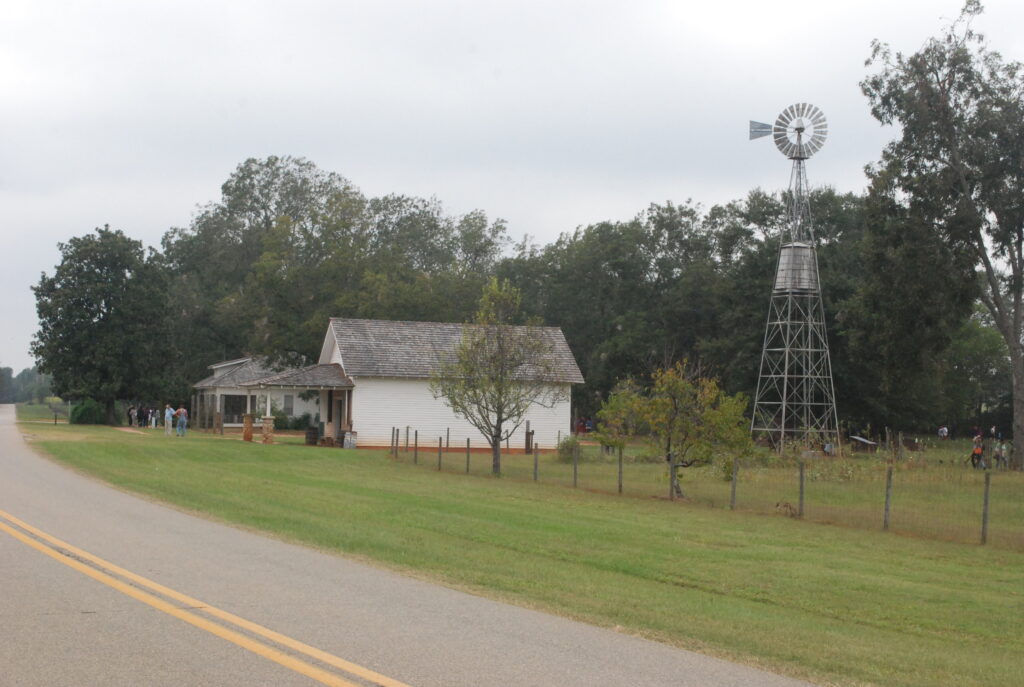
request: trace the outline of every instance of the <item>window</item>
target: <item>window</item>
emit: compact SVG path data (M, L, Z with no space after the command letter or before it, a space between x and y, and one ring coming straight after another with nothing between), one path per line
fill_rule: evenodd
M284 397L283 411L285 415L292 416L294 413L294 395L289 394L285 394Z

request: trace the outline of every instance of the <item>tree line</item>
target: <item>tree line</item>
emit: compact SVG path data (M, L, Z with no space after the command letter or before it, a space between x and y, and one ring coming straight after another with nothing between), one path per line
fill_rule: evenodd
M50 394L50 380L48 376L40 373L36 368L25 368L15 376L11 367L0 367L0 403L13 403L30 402L43 403Z
M283 366L316 361L329 316L438 321L470 321L484 285L495 276L521 291L523 315L563 329L587 382L574 390L577 413L593 416L619 379L642 378L683 358L719 379L728 392L753 394L785 205L784 195L754 191L741 200L707 209L695 204L652 204L631 220L583 226L543 247L525 239L513 245L506 225L479 212L450 216L437 201L399 196L366 199L350 182L303 159L271 157L244 161L224 184L220 200L201 209L189 227L168 230L159 249L144 250L141 242L105 227L61 245L62 264L35 287L41 325L32 351L53 375L56 392L108 402L121 398L187 399L189 384L206 377L210 363L251 354L268 356ZM897 221L876 222L877 200L820 188L811 195L840 413L852 424L924 428L941 421L965 427L1006 404L1009 379L1005 349L985 312L975 309L970 266L961 266L940 238Z
M592 417L622 378L644 379L684 358L703 374L718 377L725 393L753 395L786 201L785 194L755 190L733 202L707 207L691 202L650 204L631 219L580 226L543 246L526 237L515 243L506 224L479 211L451 216L438 200L396 195L368 198L350 180L298 157L270 157L243 161L222 186L220 199L201 208L188 226L169 229L158 248L147 249L120 231L102 228L61 245L62 263L34 287L41 326L32 346L41 370L53 375L54 392L112 403L117 398L186 399L189 384L205 377L209 363L251 354L267 356L282 366L317 360L328 317L466 322L472 318L483 288L494 277L518 288L526 317L562 328L587 381L573 390L575 411ZM1009 427L1013 414L1012 384L1024 384L1020 307L1024 213L1019 213L1024 147L992 148L1002 135L1015 142L1023 135L1019 65L1005 63L964 26L981 9L969 1L960 20L910 58L877 44L873 59L879 70L861 85L881 122L902 124L902 132L868 171L871 186L863 195L818 188L811 198L839 414L849 429L929 429L941 423L964 429L980 423ZM927 107L930 67L947 71L947 109Z

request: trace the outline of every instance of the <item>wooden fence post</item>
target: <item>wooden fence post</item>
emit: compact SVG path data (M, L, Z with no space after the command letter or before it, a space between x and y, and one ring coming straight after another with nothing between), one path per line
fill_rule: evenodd
M450 447L450 428L446 428L445 449L447 451Z
M888 531L890 524L891 501L892 489L892 485L893 469L890 465L887 470L886 479L884 514L883 529Z
M466 474L469 474L470 470L470 439L468 436L466 439Z
M798 517L802 518L804 514L805 490L805 464L802 460L799 464L799 494L798 513Z
M985 545L987 541L989 510L990 485L991 479L991 472L986 470L984 480L984 489L983 506L982 519L981 540L981 544Z
M442 440L439 436L438 443L438 471L442 471Z
M418 430L415 430L414 441L414 464L418 464Z
M533 481L537 482L539 474L539 451L538 446L534 443L533 450Z
M573 459L573 487L576 488L578 483L578 465L580 450L580 446L578 442L574 446L572 455Z
M669 501L675 501L675 490L676 468L671 452L669 454L667 460L669 476Z
M738 458L734 459L732 473L730 499L730 510L735 510L736 500L736 492L738 479L738 475L740 468L740 463Z
M620 445L618 448L618 493L621 495L623 492L623 446Z
M409 426L406 426L405 431L405 453L408 453L409 447L409 436L410 430Z

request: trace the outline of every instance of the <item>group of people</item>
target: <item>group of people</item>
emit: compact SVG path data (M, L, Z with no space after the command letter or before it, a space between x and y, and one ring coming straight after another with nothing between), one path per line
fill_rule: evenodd
M188 419L188 412L182 403L176 411L170 404L165 404L163 425L166 435L170 436L173 428L178 436L185 436ZM128 425L132 427L149 428L155 429L158 423L159 409L151 407L135 407L134 405L129 407L127 412L128 420Z
M993 446L991 456L987 454L984 438L981 430L976 430L972 443L972 449L969 459L973 468L985 470L994 467L998 469L1009 469L1009 447L1004 443L1000 432L993 426L990 431L990 436L993 440Z

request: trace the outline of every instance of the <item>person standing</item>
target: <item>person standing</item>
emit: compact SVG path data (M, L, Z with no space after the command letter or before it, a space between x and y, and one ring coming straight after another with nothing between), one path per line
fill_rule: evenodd
M165 404L164 419L164 428L166 437L171 435L174 422L175 413L169 404Z
M188 413L183 404L182 404L176 412L175 414L177 418L177 436L184 437L186 433Z
M980 430L976 432L973 440L972 451L970 459L972 467L976 469L980 468L984 468L984 461L983 457L984 447L982 434Z

